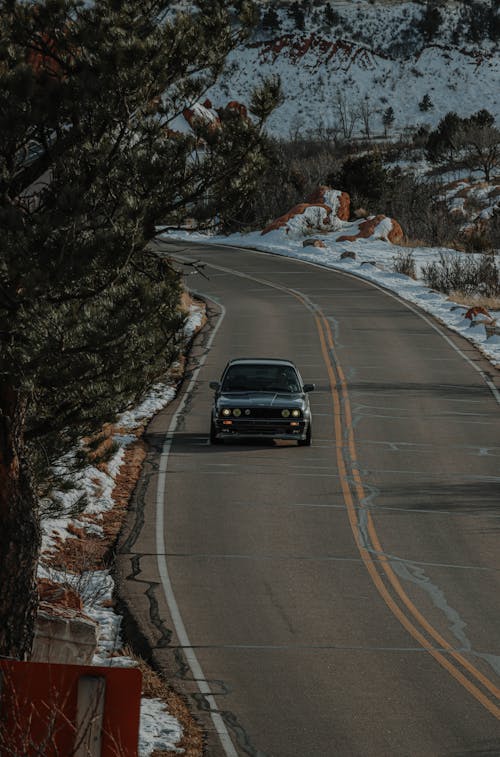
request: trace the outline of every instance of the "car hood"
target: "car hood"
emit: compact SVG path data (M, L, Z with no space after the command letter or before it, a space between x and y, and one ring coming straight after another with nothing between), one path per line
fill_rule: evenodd
M232 392L219 395L218 400L219 406L230 407L262 407L287 408L291 409L295 408L302 409L306 403L305 395L299 393L292 394L288 393L264 392L253 393L241 392Z

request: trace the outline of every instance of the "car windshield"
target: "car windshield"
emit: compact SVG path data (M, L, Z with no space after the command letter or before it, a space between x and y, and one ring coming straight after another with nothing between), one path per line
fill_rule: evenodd
M244 365L238 364L229 367L223 379L222 391L226 392L249 391L253 392L270 391L286 393L295 393L301 390L299 379L293 367L287 365L253 364Z

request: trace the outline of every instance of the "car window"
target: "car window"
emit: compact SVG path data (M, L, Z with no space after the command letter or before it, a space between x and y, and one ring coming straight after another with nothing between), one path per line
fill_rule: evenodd
M280 365L254 364L244 366L240 365L230 366L223 379L222 390L226 392L237 391L271 391L289 393L295 393L300 391L300 383L297 375L292 366Z

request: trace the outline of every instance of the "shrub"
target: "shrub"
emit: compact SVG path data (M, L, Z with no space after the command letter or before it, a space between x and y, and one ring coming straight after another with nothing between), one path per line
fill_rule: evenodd
M416 280L416 265L413 253L412 251L406 251L400 250L393 258L393 271L410 277Z
M500 293L499 269L493 256L484 254L479 258L471 255L466 256L450 253L441 253L438 261L434 261L423 267L422 272L425 283L431 288L448 294L452 291L457 291L467 295L479 294L488 297L497 297Z
M480 229L476 229L465 238L465 251L469 253L488 253L492 251L492 242L488 233Z
M327 183L332 186L336 186L346 191L350 194L354 204L366 204L369 210L377 210L377 204L386 188L388 176L388 170L384 167L380 156L374 153L346 159L339 172L330 174L327 178Z

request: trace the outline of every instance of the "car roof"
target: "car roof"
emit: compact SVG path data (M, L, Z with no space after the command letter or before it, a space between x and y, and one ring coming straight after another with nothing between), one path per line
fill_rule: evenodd
M289 365L295 368L293 361L287 359L267 358L236 358L228 361L228 366L232 365L241 364L243 365L248 364L257 364L280 365Z

